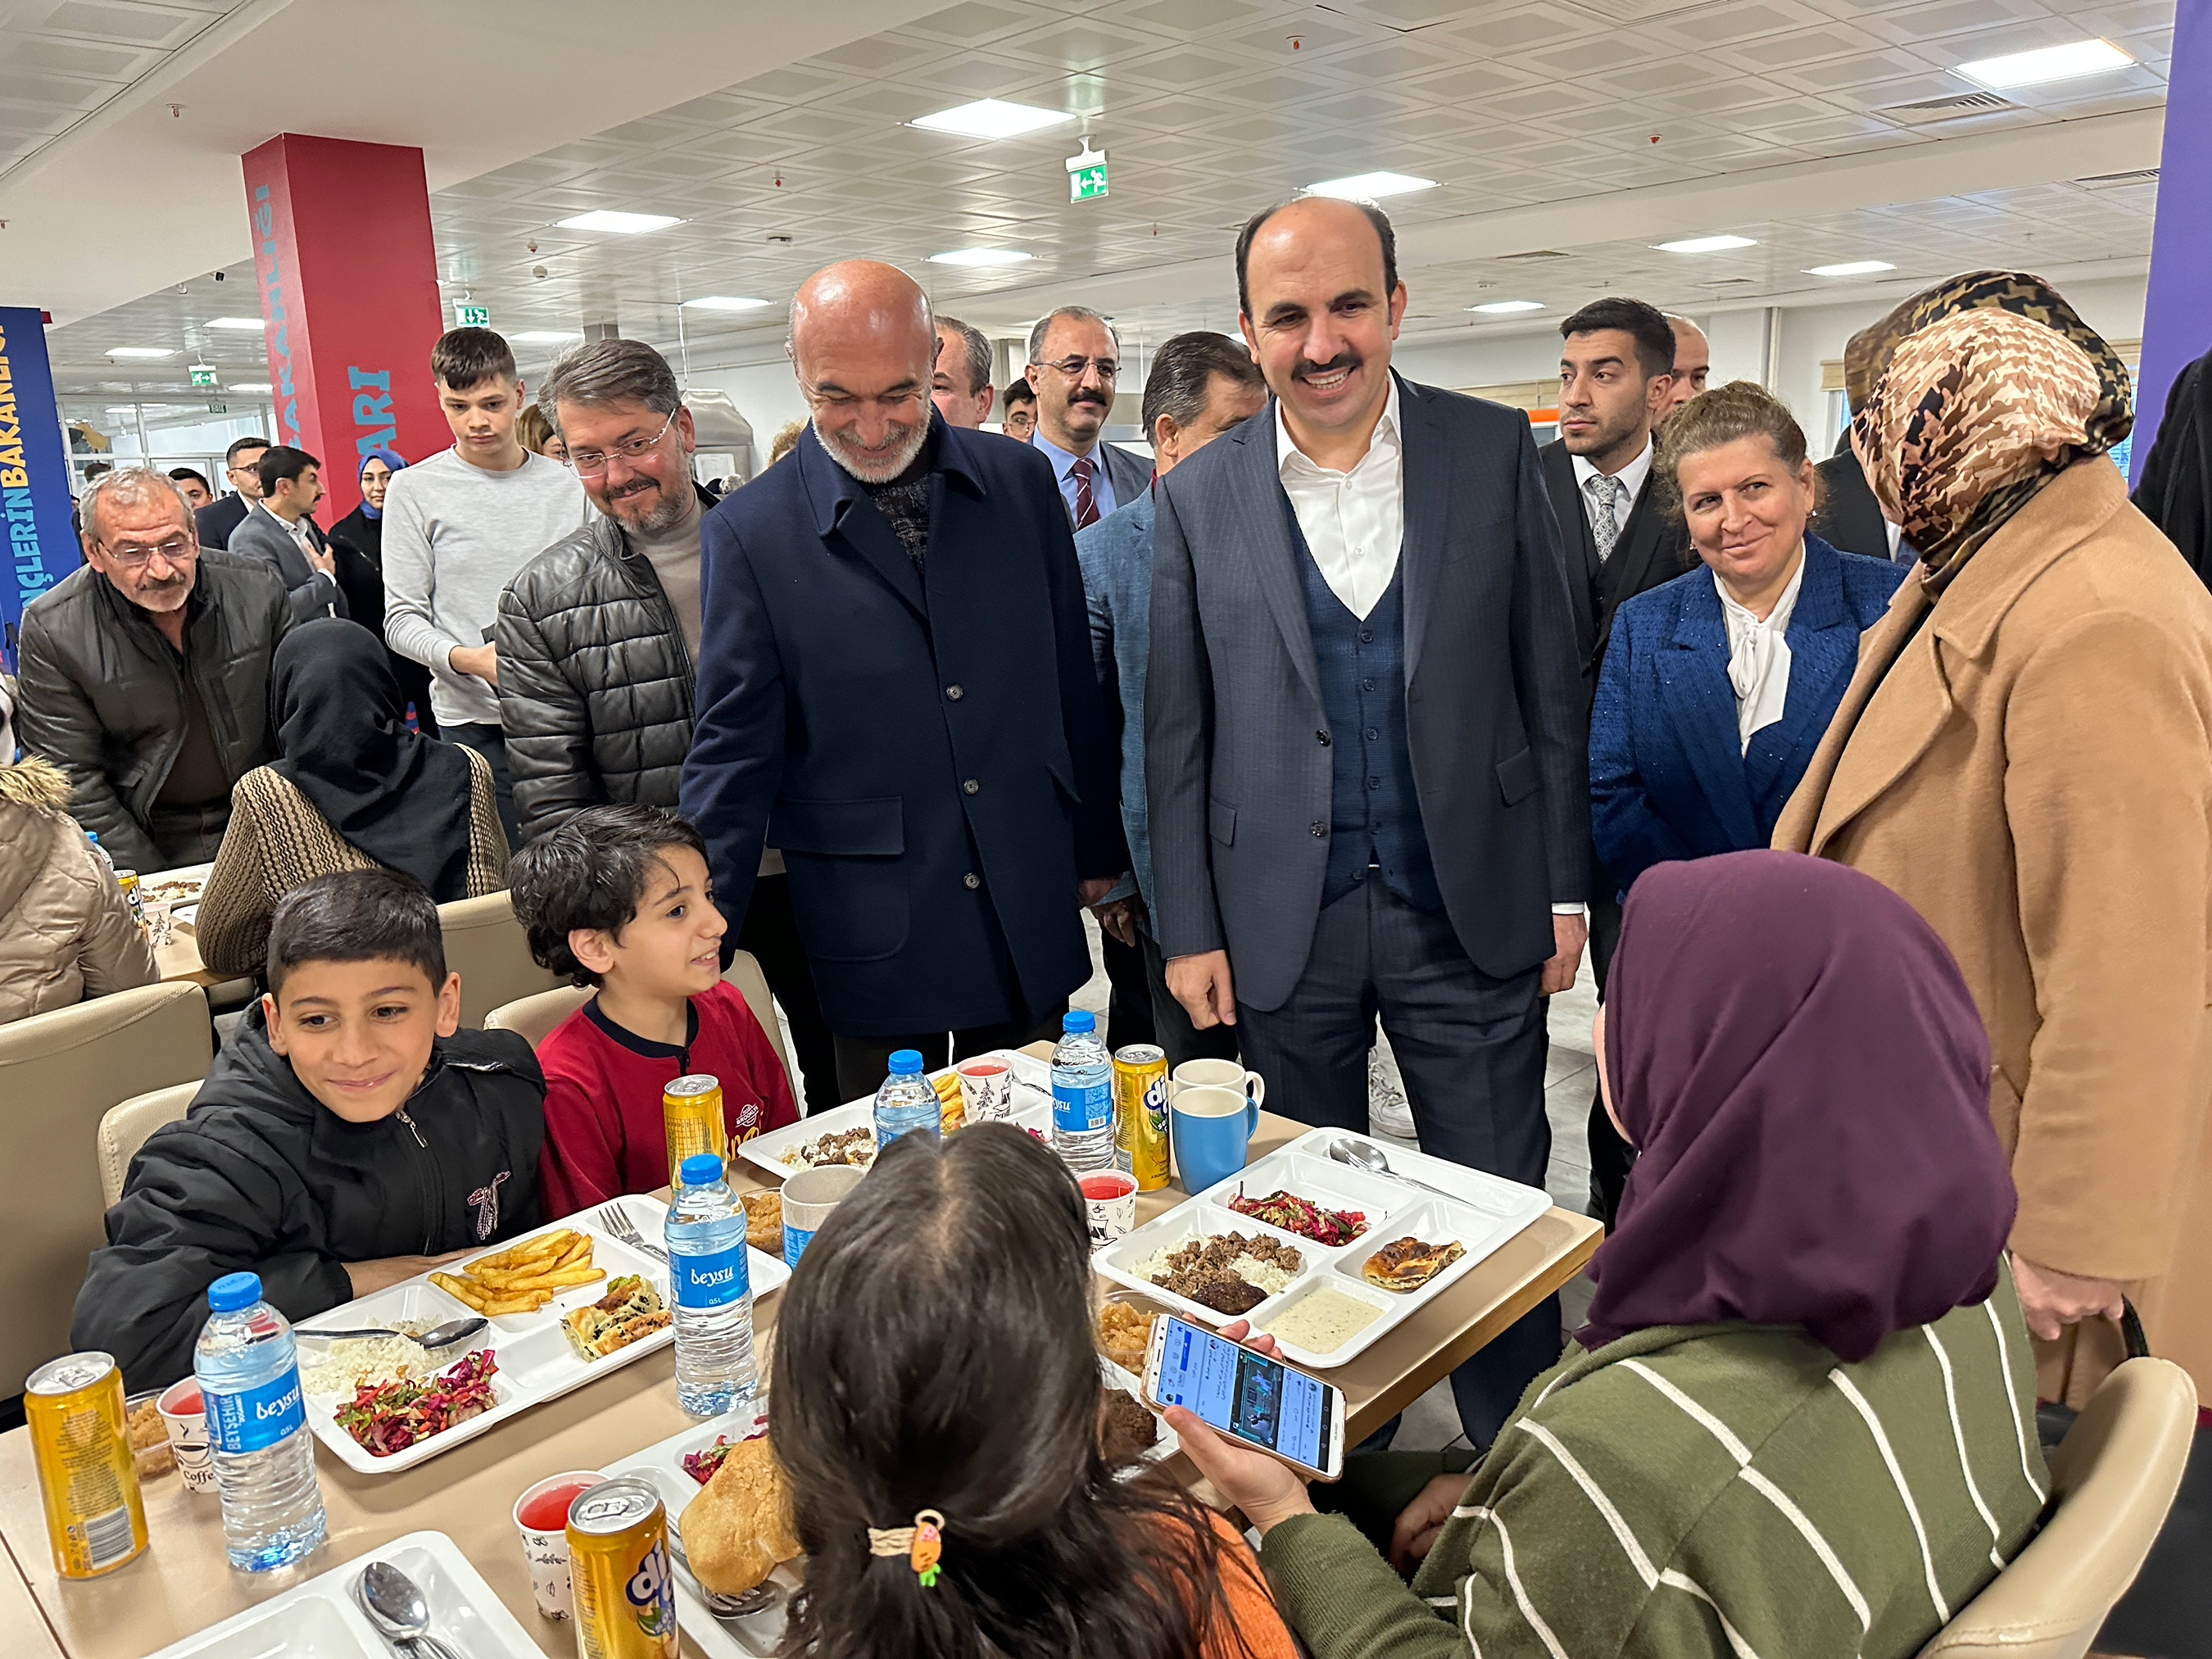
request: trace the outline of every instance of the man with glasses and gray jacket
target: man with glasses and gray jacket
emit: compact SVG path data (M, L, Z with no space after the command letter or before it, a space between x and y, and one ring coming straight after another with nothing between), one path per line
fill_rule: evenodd
M694 674L702 629L701 521L709 501L693 478L694 424L670 365L644 342L612 338L580 346L554 367L539 402L568 448L569 464L599 514L525 565L499 598L496 632L499 706L522 842L528 842L588 806L609 802L674 807L693 729ZM811 1110L836 1105L834 1053L793 919L781 853L767 849L744 927L732 943L755 954L789 1022Z

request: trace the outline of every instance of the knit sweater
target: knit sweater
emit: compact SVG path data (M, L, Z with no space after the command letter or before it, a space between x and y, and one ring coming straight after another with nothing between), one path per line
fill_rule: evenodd
M230 821L203 891L193 928L202 962L215 972L240 977L258 975L264 966L273 909L285 894L315 876L334 872L380 867L376 860L345 840L296 787L265 765L246 773L234 787ZM469 761L471 793L466 897L498 891L507 885L507 848L497 812L493 775L488 762L476 750L463 749Z
M1530 1387L1408 1589L1345 1519L1302 1515L1269 1530L1261 1553L1282 1610L1317 1659L1623 1656L1627 1659L1820 1659L1827 1655L1900 1659L1915 1653L2021 1549L2036 1529L2049 1485L2033 1419L2035 1374L2008 1273L1989 1301L1891 1336L1865 1361L1845 1364L1800 1328L1733 1323L1643 1329L1589 1353L1571 1345L1562 1363Z

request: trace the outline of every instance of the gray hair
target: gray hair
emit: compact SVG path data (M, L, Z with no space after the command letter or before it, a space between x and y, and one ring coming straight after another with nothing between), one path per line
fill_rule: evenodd
M110 502L125 504L164 500L173 502L188 530L195 526L196 514L179 483L153 466L140 465L108 471L92 480L77 500L83 532L95 541L99 539L99 514Z
M989 384L993 368L991 345L987 337L978 329L961 319L947 315L940 315L935 319L936 330L951 330L962 343L967 375L966 392L972 396Z
M1243 343L1212 331L1198 331L1174 336L1155 349L1142 398L1141 413L1145 441L1157 444L1157 420L1164 414L1180 428L1191 426L1204 413L1214 374L1225 375L1241 386L1257 388L1263 384L1261 370Z
M1039 364L1044 343L1053 323L1064 319L1097 322L1107 330L1117 354L1121 350L1118 333L1109 319L1096 310L1079 305L1069 305L1054 308L1036 322L1030 333L1027 349L1027 362Z
M602 407L618 403L637 401L656 414L672 415L683 405L683 394L674 373L662 354L646 343L626 337L592 341L566 354L550 371L538 398L540 410L559 428L558 405L564 402L586 407Z

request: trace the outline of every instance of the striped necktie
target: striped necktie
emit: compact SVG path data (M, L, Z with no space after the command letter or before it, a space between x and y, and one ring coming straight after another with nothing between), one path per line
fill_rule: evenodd
M1093 494L1091 481L1095 464L1087 458L1079 458L1073 462L1070 470L1076 483L1074 518L1076 528L1079 530L1097 521L1100 516Z
M1593 501L1591 530L1601 563L1607 558L1620 535L1619 507L1626 488L1618 478L1596 473L1589 479L1585 486Z

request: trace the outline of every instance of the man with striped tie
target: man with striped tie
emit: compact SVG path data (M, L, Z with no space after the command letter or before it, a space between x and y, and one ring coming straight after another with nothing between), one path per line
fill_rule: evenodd
M1149 483L1151 466L1142 457L1101 441L1114 402L1120 365L1118 337L1104 316L1085 307L1058 307L1036 322L1030 335L1026 377L1037 396L1037 422L1030 442L1051 461L1073 529L1081 530L1135 500Z

